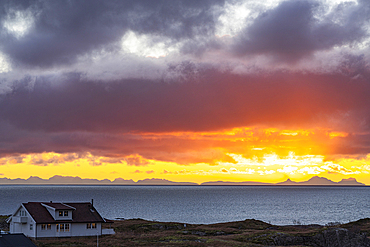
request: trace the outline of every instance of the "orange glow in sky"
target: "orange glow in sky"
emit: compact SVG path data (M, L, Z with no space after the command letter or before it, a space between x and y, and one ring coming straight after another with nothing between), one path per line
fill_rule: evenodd
M84 178L113 180L117 178L138 180L154 178L201 183L214 180L239 181L282 182L289 178L295 181L303 181L317 175L337 182L352 177L370 186L369 166L370 144L370 57L369 0L337 0L299 1L292 0L244 1L172 1L156 3L152 1L106 1L69 1L66 5L54 0L41 5L38 1L6 1L2 6L0 41L0 181L35 176L45 179L58 175Z
M144 148L142 154L138 152L123 156L111 157L105 157L90 153L77 154L73 153L66 153L62 154L53 152L6 157L1 159L1 177L14 178L27 178L31 175L47 179L55 175L68 176L78 176L82 178L111 179L121 178L137 180L148 178L158 178L181 182L202 182L219 180L228 181L253 181L274 183L284 181L289 178L295 181L304 181L314 176L321 176L336 181L346 178L353 177L362 183L370 184L369 174L370 170L370 155L359 157L348 157L331 155L331 151L335 149L341 138L346 138L349 134L341 132L336 132L325 129L295 130L285 130L252 127L254 128L238 128L217 132L199 132L149 133L135 134L134 138L142 140L156 151L154 156L151 152L146 154Z

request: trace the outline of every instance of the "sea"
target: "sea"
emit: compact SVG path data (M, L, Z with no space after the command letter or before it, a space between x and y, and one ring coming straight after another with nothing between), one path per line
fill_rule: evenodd
M128 219L139 218L149 220L165 222L176 222L198 224L206 224L254 219L277 225L308 224L318 224L323 225L331 223L344 223L370 217L370 187L307 186L145 186L75 185L0 185L0 215L12 214L22 202L38 201L47 202L84 202L93 200L94 206L103 217L110 219Z

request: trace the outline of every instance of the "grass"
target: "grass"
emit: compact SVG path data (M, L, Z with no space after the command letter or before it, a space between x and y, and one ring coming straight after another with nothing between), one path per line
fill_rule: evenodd
M326 226L312 225L300 225L278 226L269 224L258 220L250 219L243 221L213 224L208 225L198 224L186 224L175 222L165 222L149 221L140 219L114 221L111 225L115 230L116 234L99 237L99 246L108 247L135 246L213 246L217 247L226 246L245 247L243 246L257 247L274 245L274 239L276 236L305 238L319 234L326 230L339 227L348 229L348 231L370 233L370 219L365 219L345 224L327 224ZM60 238L38 239L33 242L40 247L68 247L70 246L83 247L97 246L97 237L73 237L71 238ZM5 220L9 216L0 216L0 222ZM107 225L102 227L109 227L109 223Z

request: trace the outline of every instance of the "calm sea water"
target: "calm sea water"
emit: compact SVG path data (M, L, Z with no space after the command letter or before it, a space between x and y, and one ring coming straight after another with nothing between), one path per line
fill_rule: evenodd
M134 218L140 218L159 221L191 223L200 223L204 224L252 219L256 219L280 225L291 224L296 220L304 224L325 224L329 222L340 222L345 223L363 218L370 217L370 187L287 187L277 186L273 187L263 186L44 186L8 186L0 185L0 214L11 214L20 203L31 201L61 201L65 202L88 201L94 200L94 205L103 217L113 219L119 217L127 219Z

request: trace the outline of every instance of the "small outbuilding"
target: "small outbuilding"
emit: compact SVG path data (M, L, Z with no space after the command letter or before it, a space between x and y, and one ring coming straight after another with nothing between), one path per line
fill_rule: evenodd
M103 234L102 223L105 223L105 220L94 207L92 202L77 202L71 203L55 202L49 201L51 202L30 202L21 204L8 220L10 233L23 233L25 236L33 238L48 237L63 237L86 236L99 236ZM114 233L113 229L108 229L110 234Z

